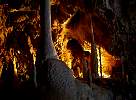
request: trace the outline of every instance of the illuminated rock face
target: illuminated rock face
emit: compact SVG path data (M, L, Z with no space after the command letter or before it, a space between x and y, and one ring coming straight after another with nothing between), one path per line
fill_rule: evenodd
M43 64L41 74L44 77L41 77L42 89L42 96L44 99L51 100L112 100L112 93L92 84L91 87L91 88L86 84L83 83L75 79L74 78L71 71L70 70L66 65L65 63L56 59L49 59Z
M63 28L61 32L58 31L57 41L55 42L55 46L61 60L65 62L71 70L71 68L76 64L72 64L72 62L81 62L81 60L82 59L83 59L83 51L90 51L91 53L91 44L90 39L91 41L91 36L89 22L90 21L89 14L87 14L79 11L74 15L68 19L63 23ZM95 22L93 19L95 41L97 45L96 47L97 49L97 56L98 60L100 57L98 57L99 55L98 45L102 48L104 48L101 50L102 56L102 61L101 59L103 71L102 69L104 77L108 78L110 76L109 73L111 72L112 68L115 64L116 61L110 53L111 53L109 50L112 41L110 36L111 35L105 32L108 32L106 27L104 23L101 22L103 21L98 21L97 22L95 18ZM59 31L59 27L60 23L58 21L58 27L56 27L57 26L54 22L53 27L54 26L52 29L58 29ZM83 64L77 64L80 69L82 69ZM96 16L94 17L98 19L97 20L99 19L98 16ZM104 29L100 27L104 25ZM100 68L99 69L98 67L98 72L100 72ZM108 75L108 76L104 73L106 72ZM100 66L98 62L99 67L101 67ZM92 64L92 59L91 62ZM113 64L112 62L113 60ZM83 19L85 20L82 20ZM77 60L78 59L80 60Z
M77 100L76 97L76 86L74 77L73 77L71 72L69 68L67 67L65 63L56 59L49 59L49 61L48 59L42 67L43 69L42 75L43 74L42 82L47 88L45 92L46 92L45 94L47 99L50 100Z

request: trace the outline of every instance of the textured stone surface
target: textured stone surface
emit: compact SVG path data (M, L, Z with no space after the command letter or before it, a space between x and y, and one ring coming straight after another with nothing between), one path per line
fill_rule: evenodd
M64 62L54 59L51 59L46 61L43 67L45 67L44 71L43 72L45 71L46 75L44 79L43 77L43 80L46 79L46 84L45 82L47 89L48 93L46 94L48 94L46 98L48 98L50 100L77 100L76 97L76 86L74 77L73 77L71 72L68 68Z
M48 59L43 65L44 69L43 67L42 73L43 73L45 77L43 77L43 89L42 93L43 97L43 100L47 99L50 100L112 100L112 93L93 84L92 83L91 88L86 84L83 83L78 80L74 79L74 78L71 71L70 70L66 65L65 63L56 59Z

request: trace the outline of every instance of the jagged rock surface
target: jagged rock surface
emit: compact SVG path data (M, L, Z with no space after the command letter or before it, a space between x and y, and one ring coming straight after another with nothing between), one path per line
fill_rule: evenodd
M41 72L41 73L43 77L41 78L42 88L42 94L43 100L45 99L52 100L112 100L112 93L106 90L102 89L99 87L92 84L92 86L90 87L86 84L81 82L73 77L72 73L68 67L67 67L65 63L56 59L49 59L43 64L43 68Z

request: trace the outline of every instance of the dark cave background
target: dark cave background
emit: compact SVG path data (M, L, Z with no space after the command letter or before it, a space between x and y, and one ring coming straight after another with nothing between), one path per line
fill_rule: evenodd
M70 30L79 31L80 29L79 38L76 33L71 34L71 37L76 37L82 42L83 40L90 41L89 24L85 24L90 20L88 17L89 14L92 14L92 18L94 27L94 35L96 44L100 45L108 51L112 55L120 58L122 62L120 66L113 69L112 70L113 75L113 79L105 79L103 83L102 82L102 87L110 89L116 96L116 100L120 100L119 98L122 97L121 100L135 100L136 90L136 49L136 45L135 47L136 41L136 0L52 0L53 3L51 7L51 17L52 22L57 19L59 22L61 24L67 20L70 16L70 15L74 15L70 22L65 26ZM12 61L7 62L5 56L2 52L4 47L5 53L9 51L11 47L17 50L16 51L20 50L21 54L19 56L21 62L21 58L21 57L25 59L23 62L26 62L30 66L27 73L31 77L33 76L33 65L32 56L29 51L31 49L27 43L27 37L30 36L32 44L36 48L38 48L40 37L40 25L39 27L40 22L38 18L39 12L40 0L1 0L0 3L2 5L2 11L7 18L5 21L4 27L9 27L13 26L13 31L8 33L3 43L2 37L0 37L1 42L0 49L1 51L0 56L5 63L2 65L8 66L12 65ZM38 98L39 94L33 85L32 86L33 82L31 78L28 80L21 83L17 80L13 78L12 72L7 72L12 75L6 76L10 79L5 78L6 72L2 75L1 84L2 91L5 94L8 90L9 95L14 90L17 95L21 95L25 94L26 96L29 92L33 92L30 94L30 98L34 96L33 94L38 94L36 97ZM57 32L52 29L53 41L56 41ZM9 84L13 82L13 79L15 82L13 86L20 89L19 93L15 88L9 89L11 88ZM25 16L25 20L20 22L16 21L22 16ZM97 80L93 83L100 85L101 80ZM12 9L20 10L16 12L8 12ZM1 19L4 19L3 15L1 15ZM84 25L85 28L83 29L80 28ZM126 74L123 77L122 72ZM6 89L2 87L5 85ZM85 35L85 38L81 36ZM35 19L37 21L32 21ZM125 69L122 69L122 65L123 67ZM9 83L6 85L4 84ZM19 83L19 85L16 84ZM85 30L85 34L84 33Z

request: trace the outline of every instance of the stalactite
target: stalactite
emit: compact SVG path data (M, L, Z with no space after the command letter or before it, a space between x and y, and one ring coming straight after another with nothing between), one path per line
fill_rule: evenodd
M94 74L93 72L94 76L94 77L98 77L98 64L97 55L96 46L94 38L94 34L93 23L92 16L90 16L91 20L90 21L91 35L91 46L92 60L92 66L94 70Z

